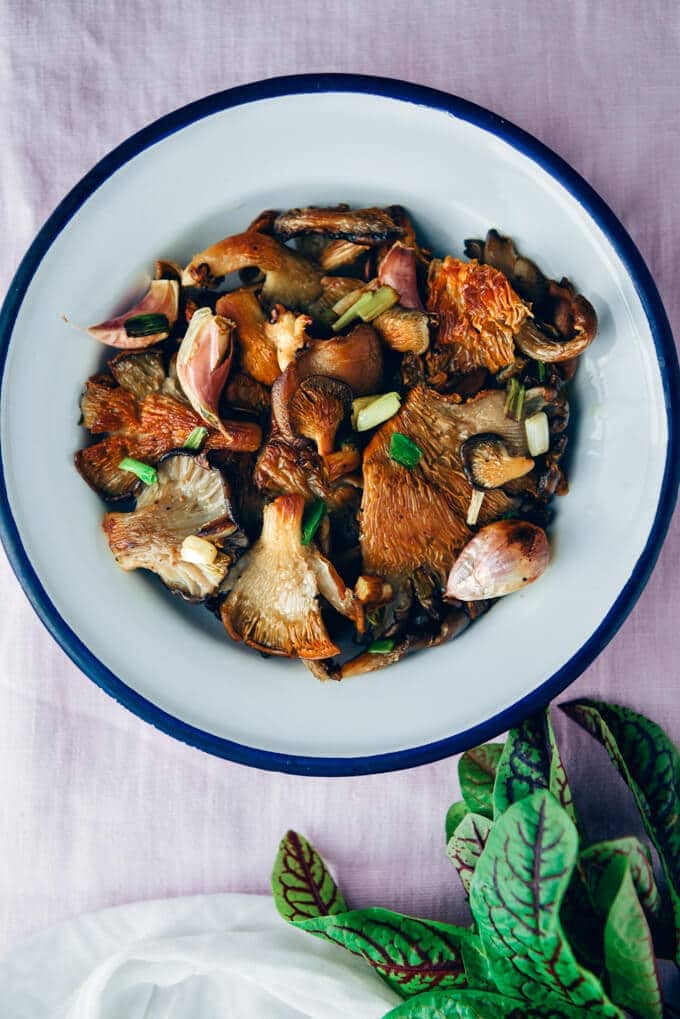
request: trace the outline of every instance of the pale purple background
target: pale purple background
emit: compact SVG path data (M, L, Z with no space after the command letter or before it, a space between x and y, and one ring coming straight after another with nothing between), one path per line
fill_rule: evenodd
M0 290L5 290L29 242L53 207L94 162L133 131L172 109L207 93L258 78L305 71L351 71L397 76L445 89L492 108L553 147L592 183L627 226L655 275L676 333L680 334L678 239L680 235L680 15L677 3L599 2L410 2L250 0L244 3L18 2L0 0ZM329 856L353 905L374 903L433 916L460 915L461 895L442 848L444 810L457 795L455 760L392 775L340 780L306 779L256 772L202 755L143 724L99 691L70 663L37 621L3 557L0 562L0 949L64 916L134 899L208 891L264 891L280 835L291 825L306 833ZM680 705L677 692L680 610L678 519L641 601L616 639L568 694L601 695L639 708L659 719L680 742ZM596 834L607 829L600 816L605 808L629 811L624 821L632 829L634 818L621 786L585 762L586 739L570 729L568 757L579 788L586 791Z

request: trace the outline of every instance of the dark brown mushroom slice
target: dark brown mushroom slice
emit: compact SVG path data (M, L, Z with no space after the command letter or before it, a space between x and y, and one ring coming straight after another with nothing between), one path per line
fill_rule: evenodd
M165 585L188 600L201 601L215 594L246 540L235 519L229 486L221 472L211 467L204 457L177 452L164 459L158 468L156 483L142 488L138 494L136 508L130 513L107 513L102 525L117 563L124 570L146 569L157 574ZM197 562L187 561L183 556L183 542L190 537L203 539L205 544L214 549L213 561Z
M315 442L319 456L326 458L333 451L337 429L350 412L352 403L352 391L346 383L324 376L314 375L306 377L299 385L290 403L289 418L294 431Z
M257 459L253 477L258 488L269 496L292 494L300 495L307 501L322 499L330 509L339 509L349 505L357 507L360 497L360 491L351 481L351 476L342 476L336 480L331 478L325 465L311 441L300 437L297 443L290 443L275 426Z
M326 244L318 257L319 264L326 273L341 268L355 265L361 257L367 253L370 249L368 245L355 243L349 240L339 239Z
M275 221L279 214L279 210L273 209L267 209L261 211L249 225L246 232L256 232L266 234L272 234Z
M157 351L130 352L122 351L109 362L108 367L115 380L121 388L129 392L139 400L154 392L159 392L162 388L166 378L163 355Z
M510 453L506 444L501 437L493 433L480 433L470 437L462 443L460 452L465 473L472 486L480 490L490 490L501 487L512 481L525 476L534 468L534 460L526 456L514 456Z
M181 284L182 269L180 265L173 261L165 259L156 260L155 267L155 279L173 280Z
M384 365L381 344L375 330L368 324L359 324L347 334L326 340L316 340L311 342L308 349L301 355L296 365L301 377L313 374L335 378L348 384L356 396L370 395L379 391L383 380Z
M224 396L229 406L238 410L250 412L262 417L268 414L271 408L271 395L269 389L245 372L238 372L228 381Z
M340 239L370 246L378 245L401 236L404 230L397 225L386 210L375 207L354 210L343 205L329 208L312 207L297 209L291 209L279 215L274 224L274 232L281 240L289 240L294 237L306 234L320 234L333 239Z
M362 611L332 565L313 544L303 546L301 530L305 499L298 495L286 495L265 506L261 536L251 550L245 554L228 575L223 588L227 595L221 610L222 620L230 636L268 654L315 660L332 658L340 650L329 635L322 617L320 596L326 599L335 609L354 621Z
M409 634L396 641L392 649L380 653L364 652L333 670L329 670L328 676L318 677L342 680L373 672L397 663L408 654L414 651L438 646L460 635L470 623L470 616L460 608L453 608L446 614L435 634Z

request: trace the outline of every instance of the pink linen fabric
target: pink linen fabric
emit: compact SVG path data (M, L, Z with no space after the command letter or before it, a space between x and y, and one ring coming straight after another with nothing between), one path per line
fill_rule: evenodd
M132 132L172 109L214 91L263 77L299 72L348 71L401 77L451 91L497 111L553 147L593 184L627 226L653 271L676 333L680 336L680 289L676 283L680 231L680 9L673 0L639 3L634 0L489 2L432 0L424 7L405 0L346 0L342 3L266 0L149 4L123 0L0 0L0 289L4 292L29 242L52 208L95 161ZM70 663L33 614L4 557L0 555L0 951L60 918L137 899L218 891L265 891L278 839L289 826L303 831L328 855L352 905L377 904L443 919L463 916L461 895L444 853L443 813L458 793L455 759L407 772L353 779L309 779L258 772L202 755L143 724L103 694ZM659 563L637 607L613 642L567 694L600 696L629 704L657 718L680 743L678 676L680 601L680 529L677 516ZM607 816L623 815L629 831L639 831L626 791L585 736L557 722L566 735L567 763L595 835L609 835ZM465 697L466 676L452 678L452 696Z

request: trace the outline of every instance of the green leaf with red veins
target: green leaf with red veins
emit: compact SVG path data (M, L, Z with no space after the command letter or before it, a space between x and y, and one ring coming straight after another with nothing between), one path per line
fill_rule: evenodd
M465 752L460 759L458 768L460 785L463 798L470 811L489 817L493 817L493 791L497 767L503 751L503 743L487 743Z
M610 990L613 1000L642 1019L662 1019L663 1013L662 997L651 934L634 885L630 860L623 856L615 856L604 872L598 886L596 898L601 911L607 917L604 932L604 952Z
M613 762L633 793L647 832L658 852L667 882L675 920L675 960L680 965L680 754L662 729L655 723L630 709L593 700L582 700L561 705L562 709L604 746Z
M618 839L606 841L592 845L580 854L579 861L588 886L593 896L605 871L615 858L624 858L630 863L630 874L640 903L648 917L655 922L662 915L662 901L654 874L649 851L646 846L635 837L624 837Z
M467 989L451 993L437 991L424 994L403 1003L385 1015L384 1019L490 1019L546 1019L547 1013L530 1008L522 1001L488 991ZM549 1019L558 1019L568 1013L550 1012Z
M449 989L466 985L466 981L461 953L461 943L468 935L467 930L434 921L421 920L379 908L371 908L297 922L295 926L340 946L363 959L372 967L402 996L409 997L434 989Z
M481 939L471 932L461 945L463 961L467 982L470 988L495 992L497 989L492 976L490 963L482 944Z
M272 891L279 914L290 923L330 914L344 913L347 909L345 901L320 855L302 835L290 830L281 841L272 876Z
M476 865L483 851L493 824L489 819L479 814L469 813L461 821L447 844L447 854L456 867L466 893L469 894L470 886Z
M469 811L469 809L464 801L456 801L448 809L445 821L445 829L447 845L459 824L463 818Z
M493 796L495 817L501 815L508 806L530 795L541 788L552 792L576 824L576 818L571 794L548 713L540 712L526 719L520 726L510 730L498 767Z
M501 993L526 999L535 1007L551 1014L552 1009L567 1015L597 1017L622 1017L622 1012L607 997L601 983L594 974L580 966L563 932L560 919L560 909L577 859L578 839L576 828L566 812L548 790L540 790L512 805L495 823L474 874L470 895L470 904L484 948L489 958L494 981Z

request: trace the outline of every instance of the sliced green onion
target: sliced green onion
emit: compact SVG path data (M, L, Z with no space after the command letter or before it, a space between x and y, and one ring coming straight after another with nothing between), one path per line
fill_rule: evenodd
M301 541L302 545L309 545L313 539L317 531L326 512L326 508L325 503L321 500L316 500L314 503L306 507L303 518L302 525L302 534Z
M475 526L484 500L485 494L484 490L473 489L467 513L466 523L470 526Z
M391 392L377 397L368 398L368 402L362 406L355 409L359 401L366 398L353 401L352 410L352 415L357 431L365 431L374 428L395 415L400 410L401 402L398 392Z
M340 298L332 307L333 312L338 316L342 315L355 304L358 299L365 293L365 287L358 287Z
M522 420L525 397L525 387L515 378L511 378L508 384L507 393L504 408L506 416L511 417L518 421Z
M126 457L117 465L121 470L135 474L144 484L151 485L157 483L157 472L154 467L132 458Z
M533 457L547 453L550 446L549 421L546 413L541 411L527 418L524 423L529 451Z
M189 450L197 451L201 449L208 435L208 429L202 426L194 428L185 441L183 448Z
M366 291L345 311L332 327L334 332L338 332L359 316L364 322L370 322L399 301L399 294L389 286L383 286L374 291Z
M393 651L395 646L395 641L391 639L376 640L367 647L367 653L372 654L384 654Z
M124 323L126 335L130 337L142 337L152 335L158 333L169 333L169 320L165 314L150 313L130 317Z
M390 441L389 454L391 459L408 468L413 468L419 463L422 456L422 451L414 442L405 435L398 432L394 432L391 437Z
M537 378L540 383L544 383L546 376L546 367L544 361L536 361L537 371Z

